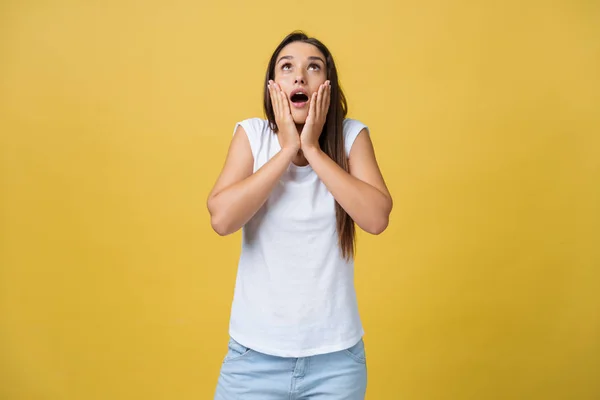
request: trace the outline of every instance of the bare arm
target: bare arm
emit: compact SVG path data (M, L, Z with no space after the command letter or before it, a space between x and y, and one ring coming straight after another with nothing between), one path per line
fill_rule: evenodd
M391 196L385 184L376 160L372 143L367 132L364 128L359 134L352 147L349 159L350 173L345 171L315 145L304 149L304 154L313 169L337 201L362 230L374 234L379 234L386 229L393 204Z
M214 187L208 197L207 205L211 218L211 225L218 234L224 236L235 232L248 222L266 201L272 190L289 165L296 151L292 148L285 148L273 157L257 171L253 174L253 157L248 139L245 130L239 125L234 134L223 169Z

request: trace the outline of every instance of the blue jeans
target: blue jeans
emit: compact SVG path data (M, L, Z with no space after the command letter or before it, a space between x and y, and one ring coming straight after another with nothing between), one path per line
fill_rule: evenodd
M277 357L260 353L246 347L230 338L228 352L222 365L214 400L364 400L367 382L366 358L363 339L349 349L331 353L299 358Z

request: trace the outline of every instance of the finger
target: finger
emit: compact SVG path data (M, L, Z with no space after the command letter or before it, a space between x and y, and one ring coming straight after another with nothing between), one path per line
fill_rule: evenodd
M281 115L281 111L280 98L277 89L277 84L273 81L271 81L271 97L273 105L274 111L274 112L276 119L280 119Z
M290 101L288 98L286 93L280 87L281 98L281 102L282 112L283 112L285 116L291 116L291 108Z
M291 111L289 101L286 95L283 91L280 91L281 96L282 108L282 112L286 115L291 114Z
M316 109L319 119L322 115L323 107L323 104L325 99L326 83L324 83L319 89L317 99Z
M327 113L329 108L331 97L331 85L329 81L328 82L327 87L325 93L325 102L323 110L324 113Z
M269 95L271 100L271 104L275 113L276 110L276 106L274 97L273 92L274 94L273 87L273 82L274 81L270 80L268 82L267 88L268 86Z
M278 97L278 101L280 112L281 117L284 118L290 113L289 108L289 106L285 92L282 89L277 83L276 85L276 89Z
M312 119L316 118L316 114L318 94L314 92L311 98L309 109L309 113L308 116L314 118Z

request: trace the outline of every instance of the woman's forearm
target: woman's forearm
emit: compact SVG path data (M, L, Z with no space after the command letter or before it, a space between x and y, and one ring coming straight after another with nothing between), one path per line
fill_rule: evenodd
M237 231L250 220L265 202L282 175L287 169L296 151L284 149L274 156L257 171L245 179L230 186L211 196L208 200L208 207L211 217L211 224L214 230L220 235L227 235Z
M361 229L373 234L378 234L384 231L387 227L392 206L392 200L375 187L353 176L344 170L319 148L311 148L304 151L305 156L314 170L336 200Z

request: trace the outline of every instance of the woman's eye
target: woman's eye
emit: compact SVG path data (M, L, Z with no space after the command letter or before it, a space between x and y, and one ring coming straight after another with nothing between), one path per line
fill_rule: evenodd
M291 69L291 64L287 63L285 64L283 64L281 68L282 70L286 71Z
M319 71L317 70L320 70L320 66L317 64L311 64L309 67L309 69L315 70Z

